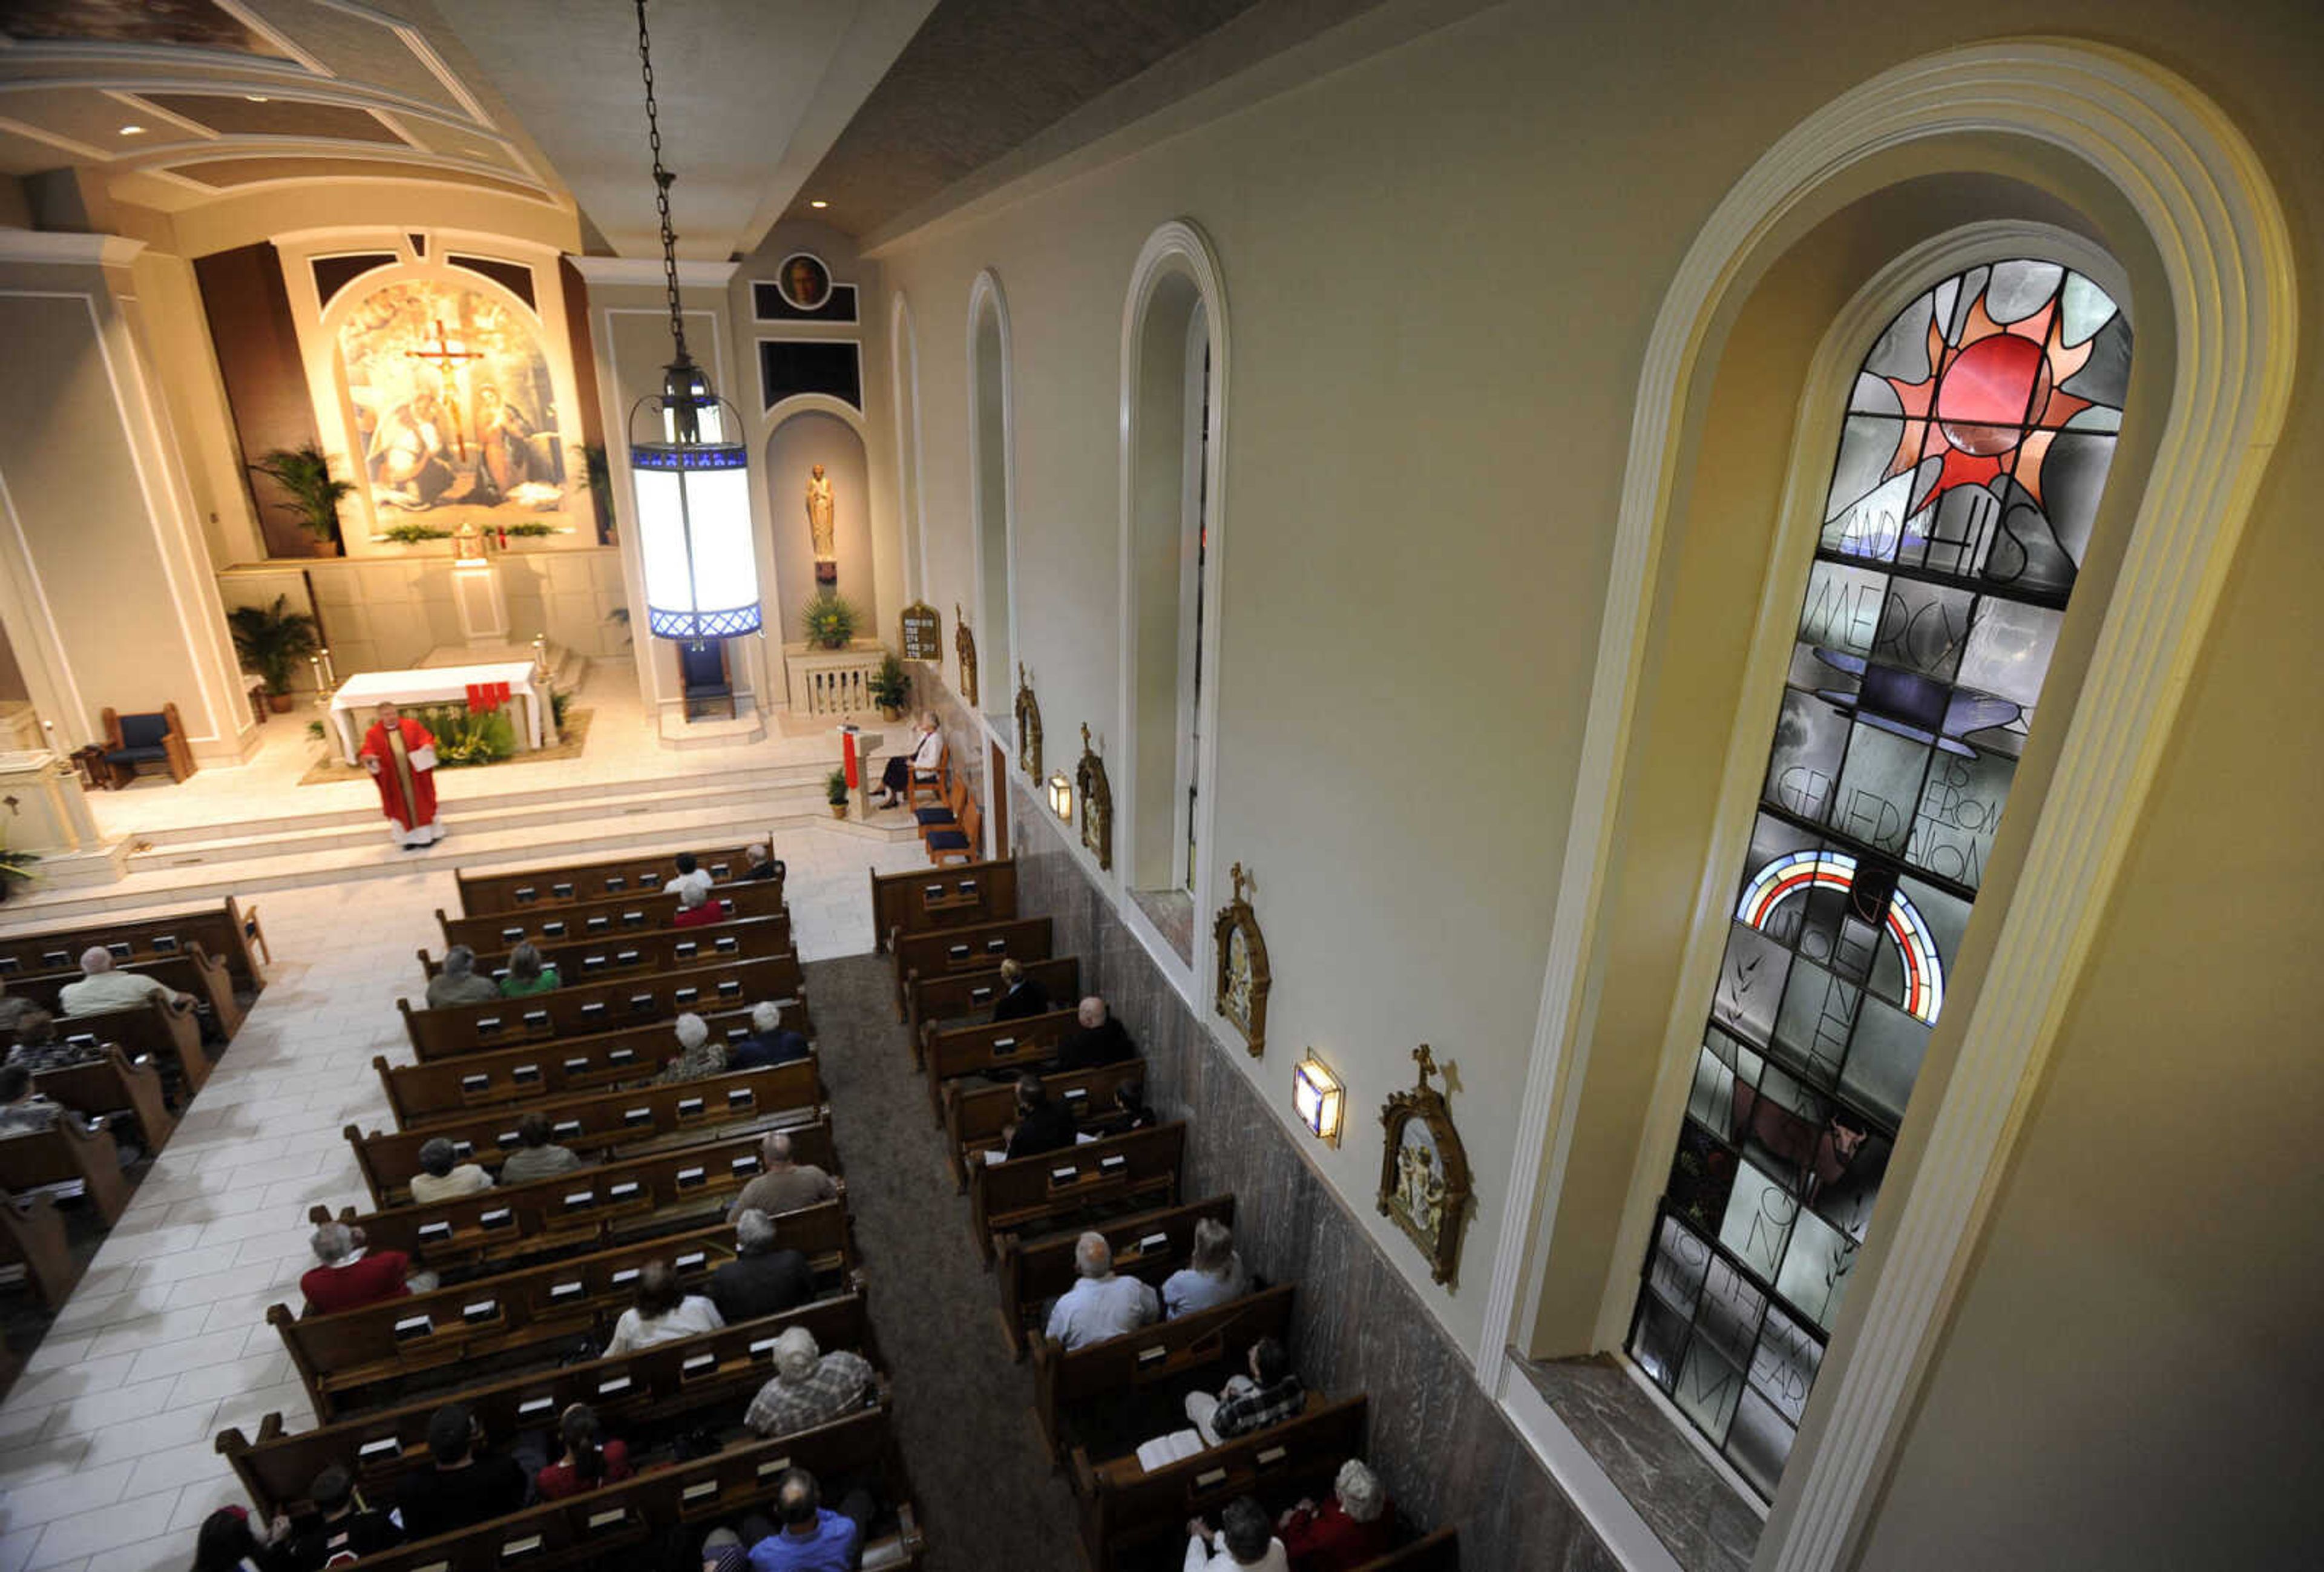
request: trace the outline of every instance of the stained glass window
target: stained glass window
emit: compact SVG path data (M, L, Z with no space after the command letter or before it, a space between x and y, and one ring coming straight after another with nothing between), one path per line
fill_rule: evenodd
M1772 1498L1856 1261L2010 790L2113 453L2130 363L2131 330L2113 301L2091 281L2055 263L2024 260L1978 267L1939 282L1900 312L1873 345L1852 387L1747 857L1738 874L1724 955L1704 1024L1684 1120L1656 1220L1628 1345L1632 1357L1754 1489Z

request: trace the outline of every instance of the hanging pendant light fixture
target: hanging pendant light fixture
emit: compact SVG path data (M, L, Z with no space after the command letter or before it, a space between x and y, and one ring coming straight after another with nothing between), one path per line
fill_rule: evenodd
M684 332L669 200L673 174L663 167L645 1L636 0L641 60L659 211L673 359L665 368L663 390L639 402L629 417L629 439L650 633L693 642L753 633L761 627L745 450L739 411L715 393L707 374L689 355Z

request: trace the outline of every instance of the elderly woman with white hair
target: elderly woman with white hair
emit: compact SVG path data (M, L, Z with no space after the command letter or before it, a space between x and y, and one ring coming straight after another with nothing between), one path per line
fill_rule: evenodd
M309 1241L318 1263L300 1279L309 1315L329 1315L408 1294L410 1273L409 1256L399 1251L368 1251L363 1229L334 1220L317 1226Z
M812 1049L807 1037L783 1025L781 1006L773 1001L762 1001L752 1007L751 1032L730 1049L728 1065L729 1069L768 1068L808 1058Z
M1293 1572L1348 1572L1384 1556L1392 1549L1393 1521L1383 1484L1361 1460L1348 1459L1337 1472L1333 1498L1319 1508L1313 1500L1303 1500L1279 1518L1277 1528Z
M779 1336L773 1351L774 1376L761 1387L745 1414L745 1426L762 1438L785 1435L834 1420L860 1407L872 1391L874 1376L871 1364L859 1355L843 1349L821 1354L811 1331L794 1326Z
M698 1014L687 1013L680 1014L675 1022L675 1032L680 1051L668 1061L658 1077L659 1084L675 1084L721 1073L728 1067L724 1042L712 1038L706 1022Z
M884 763L881 783L870 799L871 806L881 809L896 808L908 793L910 781L916 778L925 782L936 781L945 753L938 716L932 710L924 712L918 719L910 753L892 755Z

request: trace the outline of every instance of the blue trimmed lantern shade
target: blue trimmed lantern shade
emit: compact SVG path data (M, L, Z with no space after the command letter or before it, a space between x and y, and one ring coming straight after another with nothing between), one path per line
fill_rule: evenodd
M667 367L663 393L642 399L631 414L630 439L650 633L673 641L720 638L758 632L761 625L745 448L729 436L742 429L737 412L716 395L704 373L681 348L678 359Z

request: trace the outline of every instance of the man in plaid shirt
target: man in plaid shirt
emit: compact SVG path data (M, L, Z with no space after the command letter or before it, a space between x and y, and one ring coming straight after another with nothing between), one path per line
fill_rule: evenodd
M1250 1375L1234 1377L1219 1395L1198 1392L1187 1394L1185 1402L1186 1415L1210 1446L1295 1418L1304 1407L1305 1392L1282 1344L1271 1336L1258 1340L1250 1350Z
M873 1382L873 1370L861 1355L843 1349L821 1355L812 1333L796 1326L778 1336L772 1356L777 1374L761 1387L746 1411L745 1425L761 1438L784 1435L828 1422L861 1407Z

